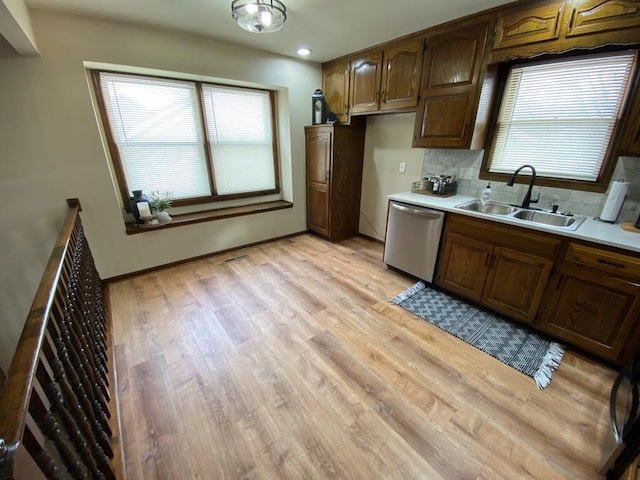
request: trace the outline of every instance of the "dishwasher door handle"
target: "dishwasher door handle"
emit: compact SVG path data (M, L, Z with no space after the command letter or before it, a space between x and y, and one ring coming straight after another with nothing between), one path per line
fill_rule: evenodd
M418 215L425 217L429 219L437 219L442 217L442 212L438 212L429 210L421 209L416 209L397 204L392 202L391 207L400 211Z

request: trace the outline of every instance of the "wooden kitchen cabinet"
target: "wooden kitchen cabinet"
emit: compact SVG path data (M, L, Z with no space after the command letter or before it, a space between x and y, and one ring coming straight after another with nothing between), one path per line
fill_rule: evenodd
M339 241L357 235L359 227L360 203L365 131L365 118L352 120L352 125L314 125L305 127L306 157L307 228L333 241Z
M417 107L422 67L424 39L416 39L395 44L383 49L383 62L381 88L380 110L396 110Z
M447 220L436 280L438 286L504 314L514 319L529 323L533 322L553 265L553 258L561 242L535 233L476 219L451 215Z
M595 34L611 31L623 30L629 28L640 27L640 0L572 0L566 3L566 30L565 34L567 38L580 35Z
M489 35L489 21L473 25L459 27L442 33L427 37L424 58L420 101L417 112L412 146L427 148L470 148L473 131L482 85L481 78L486 62L487 43Z
M629 114L625 115L626 123L623 128L623 132L620 147L620 155L640 156L640 81L636 87L635 98L630 107Z
M351 84L350 113L358 113L410 109L417 106L422 66L422 59L424 39L413 39L391 44L385 48L368 52L351 61L351 73L350 80Z
M640 37L640 0L543 0L541 1L516 3L498 10L496 33L491 54L491 63L505 62L517 58L531 58L548 53L564 53L572 50L598 48L607 45L637 45Z
M382 62L382 50L376 50L367 52L351 61L350 80L351 84L350 97L350 110L351 114L376 111L379 109Z
M323 76L322 85L323 92L329 111L333 112L336 116L337 123L348 123L349 119L349 110L350 60L344 60L336 62L330 63L323 65L322 76Z
M620 364L626 364L640 347L638 324L640 316L640 258L634 257L598 248L571 243L550 282L545 296L547 300L536 323L537 327L557 337L602 357Z
M547 3L527 3L518 5L498 14L493 48L497 49L529 44L544 41L555 40L559 38L560 32L561 20L565 2L555 0Z

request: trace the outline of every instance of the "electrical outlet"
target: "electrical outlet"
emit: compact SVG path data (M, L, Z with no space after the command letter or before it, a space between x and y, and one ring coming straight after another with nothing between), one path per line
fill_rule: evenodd
M405 173L406 171L406 162L400 162L399 168L399 172L401 173Z

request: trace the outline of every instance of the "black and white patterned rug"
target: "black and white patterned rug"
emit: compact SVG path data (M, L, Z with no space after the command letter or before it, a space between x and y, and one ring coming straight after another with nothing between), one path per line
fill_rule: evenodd
M426 286L424 282L419 282L391 299L390 303L396 304L447 332L476 347L488 354L534 379L539 389L543 389L549 385L554 371L560 363L564 352L564 347L527 328L508 321L495 314L482 310L454 297Z

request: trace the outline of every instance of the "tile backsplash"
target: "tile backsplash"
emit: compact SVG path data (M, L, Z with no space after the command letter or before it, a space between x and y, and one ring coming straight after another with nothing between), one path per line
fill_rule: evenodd
M456 176L459 194L478 197L487 184L486 180L478 179L483 155L483 150L431 149L426 149L422 166L422 177L447 174ZM534 185L532 196L535 199L540 191L540 202L535 206L548 210L553 203L559 204L559 211L576 213L594 217L599 215L606 200L606 194L539 186ZM619 157L613 176L613 181L621 179L631 183L619 217L620 221L635 221L640 213L640 158L630 157ZM529 186L525 184L516 184L512 188L501 182L491 182L492 200L508 203L520 203Z

